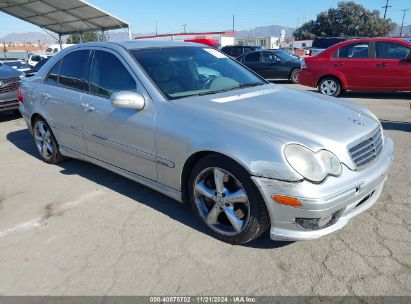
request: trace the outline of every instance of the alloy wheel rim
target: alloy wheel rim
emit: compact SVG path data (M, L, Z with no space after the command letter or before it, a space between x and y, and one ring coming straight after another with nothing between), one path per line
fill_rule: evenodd
M237 179L230 173L218 167L204 169L197 177L194 182L194 199L201 218L213 230L222 235L231 236L237 235L243 231L247 225L250 219L250 204L245 189Z
M300 71L294 71L292 75L292 79L294 82L298 82L298 79Z
M54 146L52 141L51 134L48 128L43 122L39 121L35 124L34 132L34 136L37 149L44 159L48 160L51 159L51 158L53 154Z
M336 82L332 80L325 80L321 85L321 92L326 95L331 96L336 92L338 87Z

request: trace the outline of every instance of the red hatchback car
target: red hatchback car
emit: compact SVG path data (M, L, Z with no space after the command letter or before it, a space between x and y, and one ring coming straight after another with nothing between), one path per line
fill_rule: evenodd
M411 39L401 38L370 38L366 39L358 39L342 42L331 47L316 56L305 58L302 64L302 70L299 76L299 83L311 87L317 87L320 92L326 95L333 96L338 96L343 90L368 90L391 91L411 91Z

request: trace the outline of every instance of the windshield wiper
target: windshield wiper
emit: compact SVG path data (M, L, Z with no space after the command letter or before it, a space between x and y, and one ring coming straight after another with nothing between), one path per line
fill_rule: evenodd
M236 87L240 88L244 88L258 86L263 85L263 83L259 82L251 82L247 83L240 84Z
M263 83L259 82L250 82L248 83L244 83L233 86L228 88L217 90L203 92L196 95L201 96L207 95L221 93L233 90L238 89L263 85Z

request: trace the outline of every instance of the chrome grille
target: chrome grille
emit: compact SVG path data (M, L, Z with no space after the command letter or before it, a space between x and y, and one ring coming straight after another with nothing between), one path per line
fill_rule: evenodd
M382 132L380 128L379 128L373 132L364 140L358 143L353 143L349 149L350 155L353 161L357 168L363 167L364 166L373 160L377 158L381 151L383 147L383 143Z
M12 78L14 79L3 80L4 85L0 87L0 94L3 93L14 91L15 91L18 89L20 82L20 78Z

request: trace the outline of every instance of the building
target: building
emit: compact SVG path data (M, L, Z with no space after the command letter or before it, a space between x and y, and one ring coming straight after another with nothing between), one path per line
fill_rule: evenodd
M234 45L235 41L234 36L234 32L196 32L192 33L183 33L167 34L163 34L147 36L138 36L133 39L145 39L164 40L168 40L183 41L197 39L212 39L216 40L223 46L230 45Z
M238 45L261 46L267 49L278 49L280 46L280 41L281 41L279 37L269 36L270 37L266 37L252 38L254 37L246 38L236 38L235 40L235 44Z
M297 40L287 39L281 43L281 47L284 48L297 48L299 49L312 48L313 42L313 40Z

